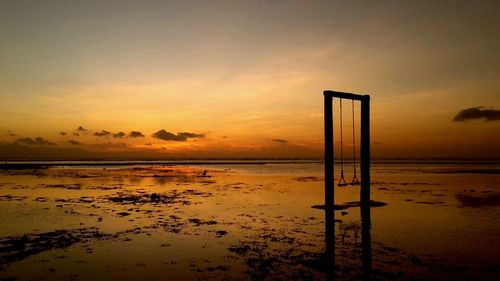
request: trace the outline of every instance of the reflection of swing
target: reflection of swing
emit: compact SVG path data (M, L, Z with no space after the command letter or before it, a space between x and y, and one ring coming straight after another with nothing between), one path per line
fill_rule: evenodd
M342 108L342 98L340 98L340 158L341 172L339 181L337 185L338 187L350 185L346 181L344 177L343 164L343 124L342 117L343 113ZM354 100L352 100L352 133L353 139L352 137L353 145L353 178L350 184L351 185L359 185L360 183L359 179L357 178L356 167L356 155L355 134L355 130L354 123L355 125L354 110Z

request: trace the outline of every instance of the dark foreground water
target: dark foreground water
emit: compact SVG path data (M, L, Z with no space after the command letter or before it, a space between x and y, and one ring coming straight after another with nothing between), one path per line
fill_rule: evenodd
M0 280L327 280L499 280L500 273L500 165L492 163L406 163L396 162L374 163L372 170L372 199L388 204L381 207L374 207L361 219L360 209L350 202L359 200L359 187L335 187L336 203L343 207L325 221L334 226L334 232L326 236L324 211L310 207L324 203L323 164L303 162L263 164L261 160L247 163L178 163L174 165L135 163L131 165L78 165L83 163L48 168L8 169L0 171ZM351 177L352 171L346 170L347 179Z

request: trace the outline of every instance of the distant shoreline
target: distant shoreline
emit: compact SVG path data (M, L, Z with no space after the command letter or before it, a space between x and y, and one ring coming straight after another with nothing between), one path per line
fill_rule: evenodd
M258 159L252 160L248 159L240 160L214 160L210 159L200 160L195 160L192 159L188 160L80 160L76 161L72 160L36 161L0 161L0 170L11 169L37 169L62 166L122 166L145 165L234 165L259 165L282 164L322 164L324 160L288 159L277 160L267 159ZM467 159L448 159L444 160L432 159L375 159L370 162L373 164L406 164L410 165L431 164L439 165L442 164L457 164L496 165L500 165L500 160L496 159L479 159L475 160ZM352 163L350 160L343 163Z

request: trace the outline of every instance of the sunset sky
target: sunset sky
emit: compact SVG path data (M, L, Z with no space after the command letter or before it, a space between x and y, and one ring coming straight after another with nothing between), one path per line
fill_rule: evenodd
M137 1L47 1L0 1L0 158L59 158L63 159L94 158L320 158L323 152L323 89L371 94L372 154L377 157L500 157L500 1ZM345 125L351 127L350 104L346 102ZM345 129L347 141L351 130Z

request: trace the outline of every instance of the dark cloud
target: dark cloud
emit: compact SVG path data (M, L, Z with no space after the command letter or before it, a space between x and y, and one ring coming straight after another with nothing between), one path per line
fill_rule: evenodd
M453 119L453 121L459 121L457 122L473 119L479 119L484 118L488 121L495 121L500 120L500 110L488 109L482 109L482 107L474 107L472 108L468 108L460 111Z
M168 132L163 129L151 135L155 138L156 138L168 141L186 141L190 138L201 138L205 137L205 135L186 132L180 132L176 134L174 134L170 132Z
M185 141L188 139L185 137L179 136L174 134L170 132L168 132L163 129L157 132L152 135L155 139L156 138L168 141Z
M284 143L288 143L288 141L283 139L272 139L273 142Z
M37 137L34 139L27 137L25 138L19 138L15 141L18 143L30 145L46 145L55 146L56 144L47 140L46 140L41 137Z
M67 142L72 145L82 145L82 143L78 142L80 141L72 140L68 140Z
M127 135L123 132L117 132L119 133L114 133L111 135L115 138L122 138Z
M203 134L198 134L186 132L180 132L176 135L188 138L203 138L206 136Z
M8 131L7 134L11 137L16 137L17 135L10 131Z
M111 132L104 130L100 131L102 132L96 132L92 135L99 137L102 137L107 136L111 134Z
M68 134L65 132L60 132L59 134L62 136L66 136Z
M81 126L80 126L75 130L78 132L86 133L90 131L89 130L84 128Z
M145 135L138 131L132 131L129 133L129 137L134 138L141 137L145 137Z
M80 134L78 133L73 133L73 136L80 136Z

